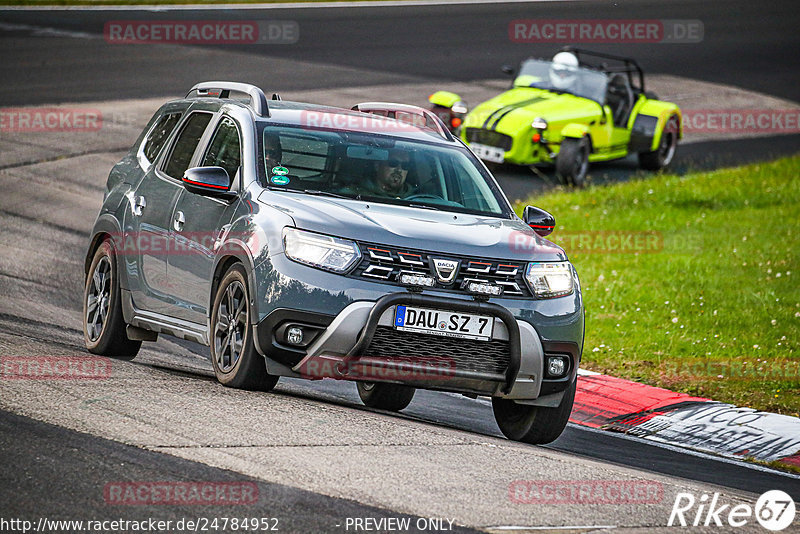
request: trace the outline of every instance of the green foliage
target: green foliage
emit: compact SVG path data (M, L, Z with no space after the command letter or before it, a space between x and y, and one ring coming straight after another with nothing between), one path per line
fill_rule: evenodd
M528 201L554 214L558 223L552 239L565 247L580 276L586 305L586 342L582 367L605 373L724 402L798 416L800 408L800 156L767 163L684 176L658 175L642 180L572 192L558 191ZM663 247L630 246L622 254L609 235L641 236L643 232Z

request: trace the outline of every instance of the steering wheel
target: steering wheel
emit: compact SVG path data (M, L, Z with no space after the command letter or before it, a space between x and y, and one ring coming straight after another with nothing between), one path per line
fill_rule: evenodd
M433 199L440 200L444 202L448 202L444 198L438 195L432 194L423 193L421 194L415 194L404 198L404 200L412 200L429 199Z

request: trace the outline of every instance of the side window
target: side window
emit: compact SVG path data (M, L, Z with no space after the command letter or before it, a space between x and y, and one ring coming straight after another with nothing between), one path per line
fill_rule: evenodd
M148 161L153 162L164 145L180 119L182 113L168 113L161 117L153 128L148 136L143 149L143 152Z
M212 116L210 113L193 113L188 119L174 144L170 155L164 168L164 172L169 176L178 180L182 179L184 173L188 168L199 141L203 134Z
M232 181L234 179L239 168L241 158L239 133L233 120L227 118L223 118L216 130L202 162L201 166L218 166L224 168Z

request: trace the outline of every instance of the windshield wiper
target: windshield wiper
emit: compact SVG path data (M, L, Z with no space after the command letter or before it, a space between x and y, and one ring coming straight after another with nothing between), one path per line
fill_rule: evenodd
M326 196L336 198L352 200L354 198L327 191L310 189L306 189L302 191L307 194L318 196Z
M439 211L441 211L441 209L433 206L428 205L416 204L408 204L409 208L410 207L425 209Z
M282 191L296 193L303 193L316 196L326 196L336 198L352 200L354 198L326 191L310 189L303 189L303 190L291 188L271 188L271 190L276 191Z

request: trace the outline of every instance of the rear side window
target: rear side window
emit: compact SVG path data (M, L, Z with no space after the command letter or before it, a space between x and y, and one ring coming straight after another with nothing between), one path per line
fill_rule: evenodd
M241 159L240 150L240 140L238 131L234 122L228 118L223 118L218 127L214 135L201 165L204 166L218 166L224 168L232 181L234 179L239 168Z
M178 136L168 160L163 171L169 176L178 180L182 179L184 173L188 168L199 141L211 119L212 115L208 113L193 113L189 118Z
M143 153L149 162L153 162L161 150L180 119L182 113L168 113L161 117L153 128L148 136L143 149Z

